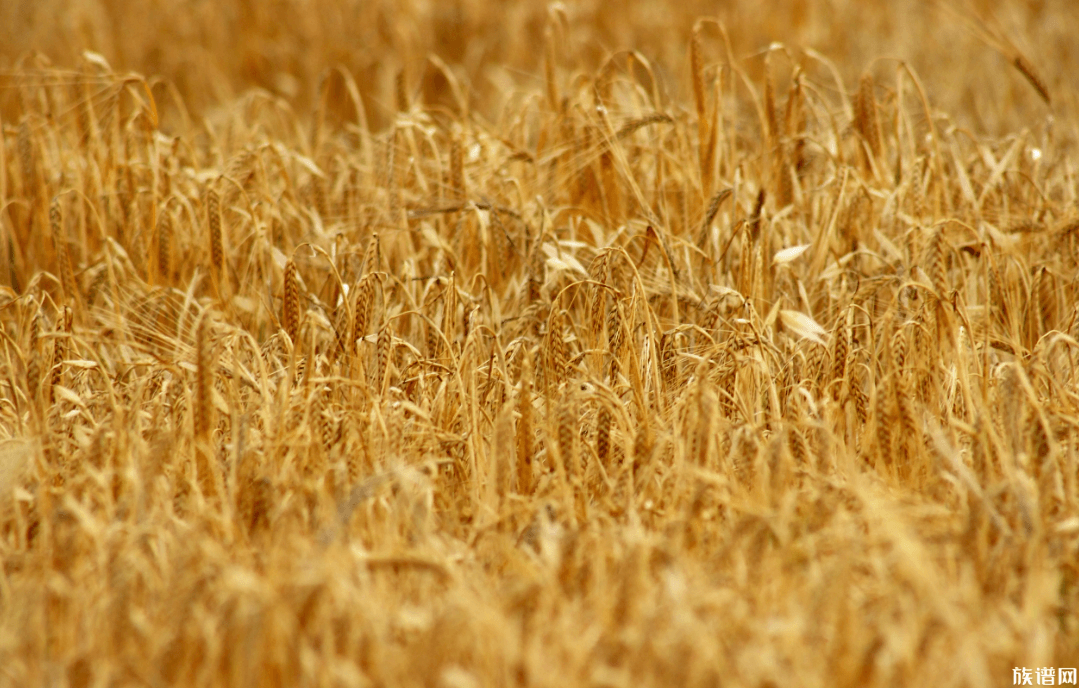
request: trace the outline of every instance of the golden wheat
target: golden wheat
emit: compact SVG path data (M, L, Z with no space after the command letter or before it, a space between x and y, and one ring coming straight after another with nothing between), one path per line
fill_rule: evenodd
M1079 448L1077 275L1075 43L1065 0L999 3L999 21L950 4L915 0L663 5L656 3L334 3L318 0L259 3L93 3L13 1L0 14L0 686L188 685L627 686L974 686L1006 684L1014 670L1073 667L1079 642Z

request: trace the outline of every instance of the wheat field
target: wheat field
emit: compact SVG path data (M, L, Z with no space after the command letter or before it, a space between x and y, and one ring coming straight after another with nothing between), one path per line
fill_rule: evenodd
M752 686L992 686L1079 665L1079 109L1079 6L1068 0L812 0L662 3L298 0L11 0L0 12L0 686Z

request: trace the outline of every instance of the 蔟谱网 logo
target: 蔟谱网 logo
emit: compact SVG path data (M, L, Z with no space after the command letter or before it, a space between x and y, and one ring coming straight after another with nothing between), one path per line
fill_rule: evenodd
M1035 669L1019 668L1013 668L1013 685L1077 685L1077 668L1062 668L1044 667Z

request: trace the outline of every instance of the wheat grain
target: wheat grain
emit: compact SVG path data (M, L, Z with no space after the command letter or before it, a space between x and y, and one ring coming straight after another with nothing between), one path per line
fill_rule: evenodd
M197 441L207 441L213 424L214 407L212 399L212 395L214 376L213 345L210 320L209 316L204 316L200 320L197 330L196 343L196 379L193 416L194 420L194 435Z
M669 115L662 113L654 113L628 121L619 128L615 135L616 140L625 139L641 129L657 124L672 124L673 120Z
M703 128L707 120L704 79L703 72L703 59L701 53L701 40L700 29L699 25L694 27L693 33L690 42L690 64L692 79L691 83L695 108L697 116L698 126Z
M610 436L612 424L612 417L610 412L605 405L600 408L597 421L596 438L596 452L599 462L604 465L607 465L610 454Z
M55 197L50 206L49 214L51 235L57 262L64 301L74 303L78 293L76 287L66 239L63 230L63 219L59 199Z
M157 268L159 277L162 282L167 284L171 281L172 271L172 229L171 220L166 212L159 219L157 237Z
M42 327L43 316L39 305L35 304L35 314L32 318L27 349L26 375L27 397L31 410L35 416L38 412L38 398L41 386L41 357L39 340Z
M380 331L377 337L375 349L376 363L374 373L373 388L377 394L382 394L385 386L388 382L389 365L391 344L393 336L391 324L387 323Z
M850 388L847 376L848 347L846 315L840 317L833 335L834 347L833 351L831 377L833 385L832 396L834 400L841 400L845 395L845 391Z
M300 306L299 286L296 266L294 262L289 260L284 267L283 286L282 326L294 346L299 346Z
M1047 105L1051 104L1051 97L1045 81L1039 77L1032 64L1023 55L1019 54L1013 58L1012 63L1027 80Z
M211 264L211 271L220 286L224 280L224 256L221 221L220 199L216 190L212 188L207 191L207 199L206 203L208 223Z
M855 126L862 138L874 163L880 159L882 152L881 130L875 93L875 81L869 72L863 74L859 82L859 88L856 100L856 115Z

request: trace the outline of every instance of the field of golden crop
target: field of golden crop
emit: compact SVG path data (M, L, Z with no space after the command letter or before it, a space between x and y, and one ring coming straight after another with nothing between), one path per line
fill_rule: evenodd
M8 0L0 15L0 686L596 686L1011 686L1016 670L1079 667L1079 40L1079 5L1069 0L791 0L635 3L330 0Z

